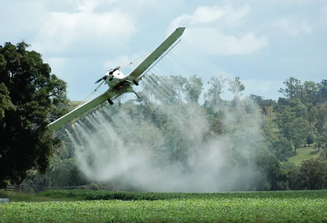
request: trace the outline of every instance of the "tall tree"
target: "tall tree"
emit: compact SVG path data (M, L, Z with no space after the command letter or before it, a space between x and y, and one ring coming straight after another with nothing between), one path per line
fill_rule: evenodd
M235 77L235 80L234 81L230 80L229 83L229 88L228 90L234 94L234 98L233 99L232 104L235 106L238 101L240 96L241 96L241 92L245 90L245 87L241 82L239 77Z
M27 170L34 168L44 172L48 165L50 156L54 147L59 144L60 140L54 137L52 131L48 130L47 126L49 122L66 112L63 106L67 103L66 92L66 83L51 73L51 69L49 65L43 62L40 54L34 51L27 51L29 45L24 42L20 42L16 46L10 43L6 43L4 47L0 47L0 99L1 97L0 107L3 111L3 117L0 121L0 133L1 137L0 148L0 182L2 186L6 185L5 180L9 181L19 183L26 177Z
M287 99L301 98L302 92L302 85L301 81L293 77L291 77L284 82L284 83L286 86L286 88L280 88L280 90L278 92L282 93Z
M322 103L327 103L327 80L325 79L323 79L320 84L321 84L317 97L321 98L320 99L319 101Z
M295 151L302 145L303 145L308 141L306 141L309 134L310 130L308 123L305 119L301 118L297 118L292 121L292 122L288 124L289 130L289 137L291 142L293 143Z
M304 104L309 104L316 105L319 99L318 94L320 87L320 83L316 83L312 81L306 81L303 83L302 92L302 97L301 99Z
M234 95L236 97L240 95L240 91L241 92L245 90L245 87L241 82L239 77L235 77L235 80L233 81L230 80L229 83L229 88L228 90L232 92Z
M203 89L203 83L201 78L197 77L195 76L197 75L194 75L190 77L186 82L183 89L185 92L187 101L195 103L198 103L198 101Z
M221 76L220 78L216 77L212 77L210 81L208 83L210 86L208 90L204 95L205 103L203 104L207 107L216 107L220 104L222 100L221 98L221 94L224 93L223 90L226 80Z

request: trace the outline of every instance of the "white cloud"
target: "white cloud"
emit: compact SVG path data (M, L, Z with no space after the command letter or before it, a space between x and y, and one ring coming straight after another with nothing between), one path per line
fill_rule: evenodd
M264 36L256 37L254 33L250 32L239 36L239 37L226 34L222 32L215 28L190 28L186 30L184 38L188 41L189 45L198 51L206 55L235 55L248 54L267 46L268 44L268 39Z
M189 48L192 48L206 55L232 55L249 54L262 48L268 46L268 38L264 36L257 36L252 32L241 33L237 35L228 34L224 31L229 28L233 28L250 12L250 6L246 4L236 9L229 5L223 7L214 5L213 7L202 6L198 7L192 15L185 14L180 16L172 21L171 24L170 30L178 26L188 26L183 37ZM201 26L197 25L201 23Z
M76 4L76 10L86 12L92 12L97 6L105 3L110 4L111 4L117 1L118 0L69 0L72 2Z
M250 11L250 5L245 4L238 8L239 9L234 9L234 7L230 5L223 6L219 6L215 5L211 7L207 6L200 6L196 9L194 13L190 15L188 14L184 14L178 17L171 22L171 29L175 28L180 24L187 23L191 25L198 25L196 24L203 25L214 25L210 23L214 21L216 25L220 25L221 28L224 28L233 26L240 22L242 18L246 16Z
M247 15L250 11L251 9L250 5L246 4L245 4L237 10L231 10L231 14L230 12L227 16L227 21L237 21L241 19Z
M105 13L95 13L92 11L100 1L94 2L88 1L84 1L82 5L80 2L76 6L76 10L73 12L50 12L44 21L33 45L39 52L54 54L59 54L78 55L82 53L91 53L92 56L100 52L113 51L117 50L126 44L136 29L136 19L132 16L123 12L119 7Z
M216 6L212 7L201 6L199 7L198 7L192 16L187 16L186 18L191 20L190 22L191 24L204 23L211 22L215 21L227 13L224 9L220 9L222 8Z
M272 25L285 31L291 36L296 36L303 32L308 34L312 32L312 28L310 24L308 23L306 19L295 17L282 17L273 21Z

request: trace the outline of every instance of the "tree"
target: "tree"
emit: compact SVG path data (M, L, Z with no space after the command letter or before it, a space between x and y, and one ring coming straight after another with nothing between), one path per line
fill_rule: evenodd
M308 111L307 107L303 104L299 98L295 98L289 101L289 106L284 109L282 113L278 114L277 119L277 124L282 132L283 136L287 138L291 142L293 143L295 151L301 145L306 143L307 138L311 133L311 127L308 120Z
M285 163L281 163L281 172L283 176L285 179L287 186L286 184L286 189L293 190L299 190L303 189L301 185L299 184L300 168L293 163L291 162L283 162Z
M229 82L229 86L228 90L234 94L234 97L232 103L233 101L233 105L236 105L237 101L238 101L241 94L240 92L244 91L245 89L245 87L241 82L239 77L235 77L235 80L233 81L230 80Z
M309 159L302 162L300 172L300 184L302 185L303 189L313 190L326 189L327 187L327 162L323 162L317 159Z
M277 157L272 154L264 152L263 154L263 152L256 155L258 156L256 159L256 165L260 175L259 182L257 189L260 190L280 190L285 189L283 183L283 179L281 171L281 165L278 160Z
M318 101L321 103L327 103L327 80L325 79L323 79L320 84L320 88L318 94L317 92L317 96L319 99Z
M250 99L260 106L264 106L268 107L269 106L273 106L273 107L277 105L277 102L275 100L269 99L265 99L264 97L252 94L249 95Z
M250 94L250 96L249 96L252 101L257 104L260 105L263 100L264 102L264 97L258 95Z
M295 153L297 149L301 147L300 146L305 144L309 131L310 131L309 126L307 121L301 118L297 118L292 121L289 126L290 140L293 143L295 151Z
M290 102L289 101L289 100L285 98L280 97L278 98L278 102L277 109L279 113L280 111L280 113L284 112L284 109L288 107Z
M303 83L302 90L302 97L301 99L303 103L308 104L316 105L318 100L319 100L318 95L317 97L320 88L320 84L312 81L306 81Z
M299 98L294 98L296 99L291 100L290 104L291 112L293 112L294 113L296 118L302 118L306 120L308 120L308 111L307 107L303 104Z
M293 156L292 151L292 146L291 144L286 138L282 137L278 139L273 141L271 144L271 149L273 154L277 157L279 161L283 162L287 162L289 157Z
M216 107L221 103L222 99L221 100L221 95L223 92L224 85L226 81L226 79L225 79L221 76L220 78L216 77L212 77L210 81L208 83L210 86L208 90L204 95L205 103L203 104L207 107Z
M185 84L183 89L185 92L187 101L195 103L198 103L198 101L203 89L203 86L202 79L198 77L195 76L197 75L194 75L188 79Z
M283 82L286 86L286 88L280 88L280 90L278 92L282 93L287 99L301 98L302 92L302 86L301 81L293 77L291 77L284 82Z
M316 144L315 142L315 146L318 150L323 149L327 149L327 134L322 134L318 136L315 138Z
M12 103L10 98L8 89L6 87L2 82L0 85L0 122L5 116L5 111L14 110L15 110L15 106Z
M316 122L315 127L317 134L317 135L326 134L327 128L326 129L327 121L327 104L321 104L318 106L316 106L315 119Z
M29 45L24 42L20 42L16 46L10 43L6 43L4 47L0 47L0 94L1 102L0 107L4 111L4 115L0 121L0 133L1 137L0 148L0 182L2 187L7 185L3 182L8 180L14 183L19 183L23 181L26 176L28 170L35 168L41 172L45 171L48 165L53 148L60 143L59 139L53 136L52 131L48 130L47 126L49 122L57 118L65 112L64 106L67 102L66 93L66 83L52 74L49 65L43 62L40 54L34 51L27 51Z

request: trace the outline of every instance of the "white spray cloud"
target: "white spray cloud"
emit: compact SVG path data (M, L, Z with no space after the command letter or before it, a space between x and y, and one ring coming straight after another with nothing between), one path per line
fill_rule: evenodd
M179 101L165 104L165 91L155 86L149 79L149 89L153 94L164 95L162 104L159 99L148 108L155 110L158 117L150 118L146 111L142 112L141 107L131 104L129 109L106 105L89 115L84 120L76 123L71 132L67 131L76 148L75 154L79 169L91 180L106 183L117 182L133 188L145 191L156 191L169 192L173 191L188 192L211 192L235 190L249 190L254 189L254 183L257 176L257 171L254 162L256 148L255 144L263 140L260 128L260 118L257 114L246 115L244 110L237 107L223 106L217 108L217 112L222 111L225 115L221 124L226 127L225 133L219 136L215 135L211 130L212 121L207 119L205 110L196 104ZM161 125L159 120L165 120ZM240 130L234 132L232 128ZM174 89L165 89L169 91Z

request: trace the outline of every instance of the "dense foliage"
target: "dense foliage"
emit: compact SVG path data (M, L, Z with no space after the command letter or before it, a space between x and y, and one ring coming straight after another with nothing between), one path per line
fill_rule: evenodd
M34 203L16 202L0 205L0 222L326 222L327 216L326 212L327 206L326 191L317 191L313 192L266 192L203 194L161 194L163 199L150 201L144 200L132 200L128 201L116 200L81 201L73 202L48 202ZM176 196L181 199L165 199L165 196L172 198ZM134 197L139 197L136 193Z
M43 62L40 54L34 51L27 51L28 45L24 42L20 42L16 46L10 43L0 46L0 148L0 187L5 187L8 181L12 183L20 183L26 178L27 170L34 169L44 172L48 166L49 162L49 158L52 154L54 147L60 143L59 139L53 137L53 133L47 129L47 124L67 111L62 109L60 105L67 103L66 94L66 84L51 73L49 65Z

